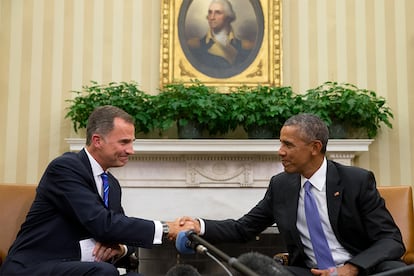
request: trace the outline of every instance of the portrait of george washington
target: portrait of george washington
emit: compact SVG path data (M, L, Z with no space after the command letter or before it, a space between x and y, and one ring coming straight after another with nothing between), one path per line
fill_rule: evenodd
M263 41L264 29L264 22L263 11L259 0L184 0L180 8L178 19L178 33L180 44L185 56L195 69L208 76L214 78L227 78L235 76L244 71L255 59Z

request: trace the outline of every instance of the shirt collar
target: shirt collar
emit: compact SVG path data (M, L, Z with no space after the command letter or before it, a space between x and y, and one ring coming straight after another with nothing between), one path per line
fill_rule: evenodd
M207 44L211 40L215 41L214 37L212 33L212 32L211 28L207 33L206 36L205 41ZM234 30L230 30L230 31L228 35L228 40L229 42L233 40L234 38L235 40L235 35L233 31Z
M323 160L323 162L319 169L308 179L307 179L303 176L301 176L301 184L303 188L304 183L308 180L312 183L312 187L313 186L320 191L322 191L324 187L326 182L327 168L327 161L325 157Z
M100 165L99 164L88 151L85 147L84 149L86 153L92 168L93 175L96 176L100 176L104 171Z

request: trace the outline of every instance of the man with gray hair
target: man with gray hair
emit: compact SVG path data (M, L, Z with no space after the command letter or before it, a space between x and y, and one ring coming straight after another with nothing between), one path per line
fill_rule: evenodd
M240 242L250 240L275 223L286 245L289 256L288 270L298 276L310 275L345 275L349 276L368 275L399 268L406 265L400 260L405 251L401 233L386 207L384 200L377 191L375 178L373 172L357 167L343 165L327 159L325 155L327 148L329 133L327 125L317 116L310 114L299 114L287 119L280 132L281 145L278 151L284 171L272 177L265 195L248 213L237 220L232 219L222 220L194 219L187 217L181 219L182 225L187 220L195 224L197 232L210 242Z
M236 18L236 16L231 3L227 0L212 0L208 9L207 19L209 27L209 30L203 38L193 38L188 41L188 45L195 57L203 64L210 67L227 68L238 65L245 60L253 47L253 43L247 40L241 40L237 38L231 25L231 24Z

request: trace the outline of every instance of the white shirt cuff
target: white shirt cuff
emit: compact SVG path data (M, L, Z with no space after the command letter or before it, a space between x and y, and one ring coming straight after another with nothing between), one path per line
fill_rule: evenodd
M163 230L162 224L161 221L154 221L155 229L153 244L162 244Z
M128 247L126 245L122 244L120 245L123 246L124 250L123 255L118 258L121 258L127 255L128 251Z
M199 218L196 219L199 221L200 225L200 235L203 235L205 232L205 223L203 219Z

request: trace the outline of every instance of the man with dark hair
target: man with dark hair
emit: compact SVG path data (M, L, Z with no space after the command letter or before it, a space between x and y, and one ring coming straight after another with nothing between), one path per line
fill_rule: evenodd
M373 173L364 169L340 164L325 158L329 134L326 124L317 116L310 114L300 114L287 119L280 132L281 145L278 152L285 171L272 177L264 198L244 216L237 220L206 220L184 217L180 222L190 221L196 224L196 231L210 242L239 242L251 240L275 222L285 242L289 256L289 264L286 268L297 275L364 275L393 269L406 265L400 260L405 251L401 234L378 191Z
M86 145L79 153L66 153L52 161L45 171L38 186L36 196L24 223L8 253L5 261L0 268L0 275L119 275L117 268L137 247L149 248L154 244L161 244L163 236L173 239L180 230L192 228L191 224L186 228L179 227L178 222L160 222L126 216L121 205L121 189L119 181L107 170L112 167L121 167L127 163L129 155L133 154L133 144L135 132L133 118L121 109L111 106L103 106L95 109L88 119Z

